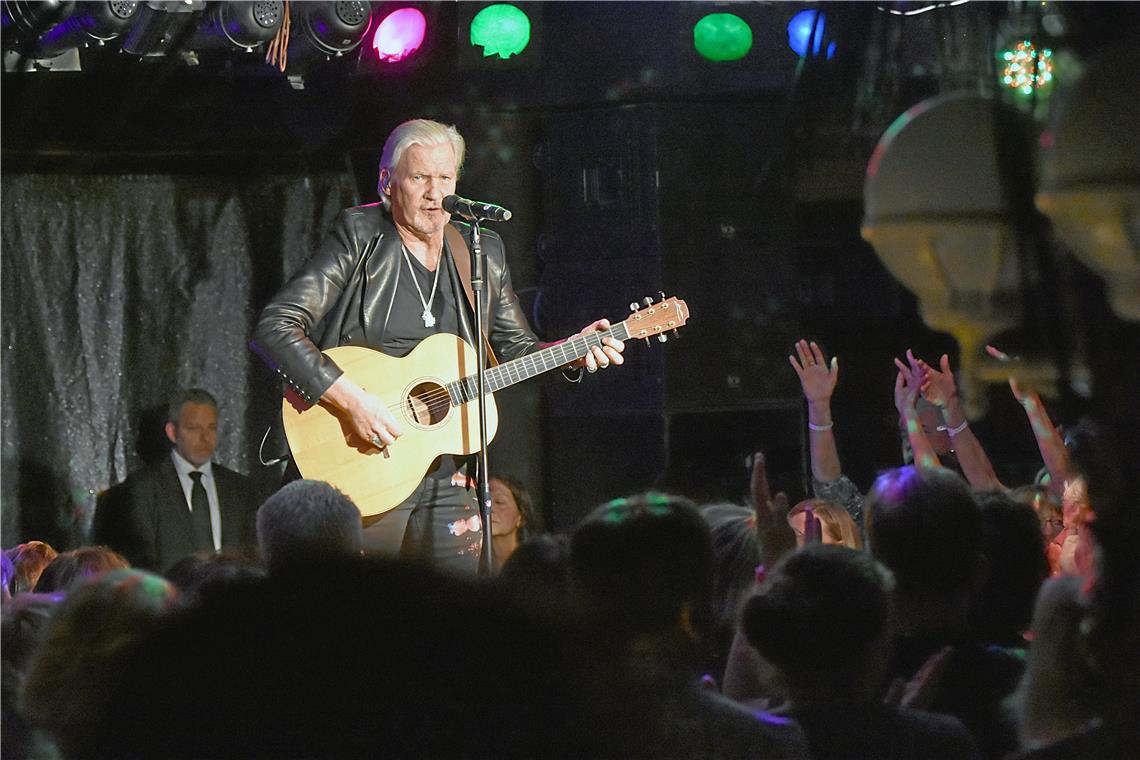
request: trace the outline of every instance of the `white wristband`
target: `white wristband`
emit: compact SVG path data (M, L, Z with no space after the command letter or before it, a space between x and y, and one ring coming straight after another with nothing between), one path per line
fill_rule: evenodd
M809 421L808 426L810 430L821 432L830 430L834 427L834 422L830 421L824 425L818 425L814 424Z
M968 425L968 421L964 420L959 426L951 428L947 428L947 433L951 438L961 433L966 429Z

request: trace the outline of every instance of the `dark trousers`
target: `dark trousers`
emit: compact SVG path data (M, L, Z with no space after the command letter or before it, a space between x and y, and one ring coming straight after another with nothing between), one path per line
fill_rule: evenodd
M473 575L477 573L482 538L475 490L431 477L424 479L407 499L398 506L378 517L364 520L363 547L365 555L408 559L426 562L446 571Z

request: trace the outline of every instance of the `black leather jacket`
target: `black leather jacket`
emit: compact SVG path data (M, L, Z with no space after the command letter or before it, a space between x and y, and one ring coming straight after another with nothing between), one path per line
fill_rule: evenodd
M251 345L307 402L315 403L343 372L322 350L345 344L381 346L402 265L401 242L388 212L378 203L343 210L314 256L287 282L260 314ZM480 240L487 255L486 279L488 290L484 323L490 343L500 360L510 360L539 349L541 344L529 326L514 292L501 239L492 231L484 230ZM459 336L475 346L473 312L462 296L464 308L459 309ZM461 295L464 291L453 266L444 270L453 280L453 292ZM455 223L470 247L471 227Z

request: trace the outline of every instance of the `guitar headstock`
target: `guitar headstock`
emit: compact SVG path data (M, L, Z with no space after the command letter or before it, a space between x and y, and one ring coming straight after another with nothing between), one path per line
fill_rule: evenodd
M660 342L665 342L669 331L675 331L686 324L689 316L687 305L684 301L676 297L666 297L662 291L659 302L655 302L647 296L640 305L636 302L631 303L630 308L633 313L625 322L630 339L644 339L648 342L655 335Z

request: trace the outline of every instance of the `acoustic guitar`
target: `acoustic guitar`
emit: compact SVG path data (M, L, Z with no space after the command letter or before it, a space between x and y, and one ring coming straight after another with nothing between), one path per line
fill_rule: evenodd
M312 406L290 391L282 404L284 429L295 463L304 478L327 481L353 499L365 518L392 510L413 492L436 457L447 454L468 455L477 452L480 440L477 398L477 355L474 347L456 335L441 333L427 338L405 357L394 358L367 347L344 346L325 350L350 380L386 403L405 431L394 443L381 449L355 435L347 415L324 400ZM493 392L563 366L586 355L591 346L600 346L605 336L624 341L640 338L666 340L666 333L685 325L689 315L684 300L663 297L657 304L646 298L644 307L632 303L633 315L607 330L574 337L486 370L488 441L497 431L498 416Z

